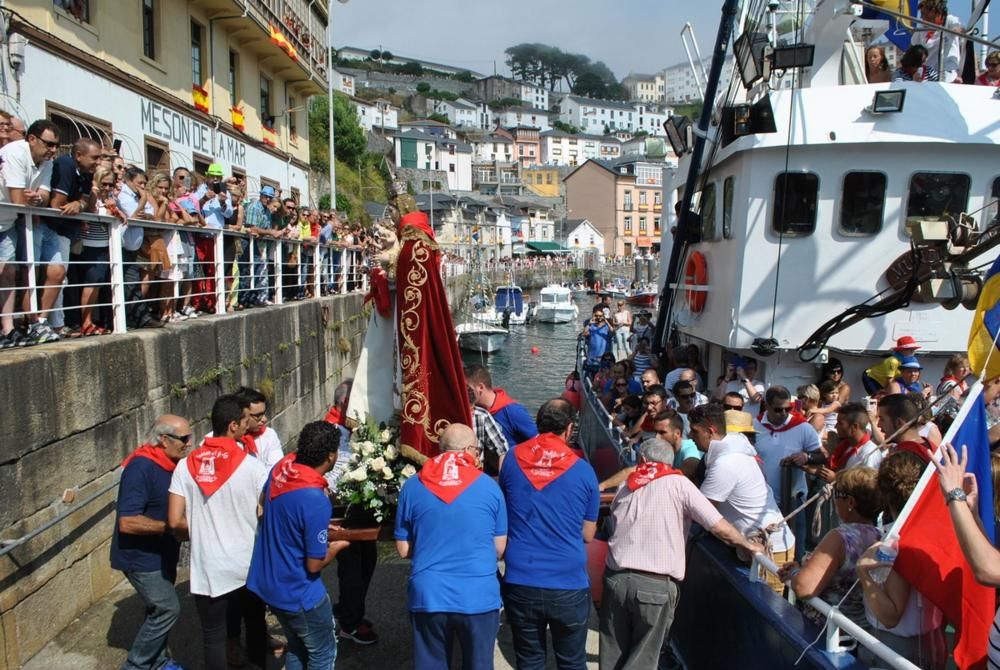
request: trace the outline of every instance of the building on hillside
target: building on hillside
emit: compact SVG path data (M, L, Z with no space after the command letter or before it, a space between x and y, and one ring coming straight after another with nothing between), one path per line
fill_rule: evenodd
M473 164L500 161L513 163L513 140L506 135L498 132L478 132L465 134L466 142L470 144L473 154Z
M333 90L341 92L353 98L356 94L356 81L353 75L338 71L337 69L331 69L330 71L333 78Z
M394 55L388 62L397 65L404 65L410 63L416 63L426 70L431 70L452 75L467 73L478 79L486 75L466 68L429 61L390 52ZM343 46L337 49L337 54L341 59L360 60L367 60L373 50L350 46ZM250 0L260 2L273 3L275 0ZM324 37L321 45L327 44ZM307 4L302 0L301 4Z
M551 129L548 110L528 107L510 107L493 111L493 120L497 126L507 128L518 126L532 127L541 132Z
M557 166L551 165L541 165L530 167L522 168L521 173L522 182L531 193L544 197L559 198L562 194L561 176Z
M591 159L584 162L563 179L566 196L566 207L573 217L585 219L591 223L601 236L603 243L602 253L608 256L617 255L615 250L617 217L615 204L617 175L612 162Z
M439 170L446 173L448 189L452 191L472 191L472 150L469 145L455 139L430 135L413 129L393 135L395 163L396 167L429 170Z
M439 193L428 193L415 196L417 208L428 215L435 234L435 238L444 253L454 255L469 261L479 260L488 261L510 256L512 239L511 220L506 207L497 203L465 195L461 196Z
M538 128L533 127L519 126L508 128L497 128L496 133L509 137L513 141L515 159L521 167L526 167L540 164L541 150Z
M604 255L604 238L600 231L587 219L566 219L563 223L566 232L565 234L564 247L572 252L578 257L592 251Z
M636 110L638 114L635 127L635 132L645 132L650 135L662 137L666 137L666 133L664 125L673 113L672 108L664 108L659 106L640 103L636 105Z
M428 103L432 108L433 113L443 115L447 117L451 125L457 128L471 128L478 127L478 110L476 105L466 100L460 99L454 101L448 100L429 100Z
M416 130L423 133L437 137L451 139L457 139L457 133L450 125L431 119L418 119L399 123L399 128L401 132L406 132L412 130Z
M504 99L517 99L522 101L526 106L548 111L550 104L550 98L548 89L529 82L515 80L497 75L479 79L476 83L476 90L480 98L488 102Z
M702 89L707 79L702 75L710 70L711 59L704 59L699 68L697 78L689 62L680 63L666 68L661 72L665 86L664 103L669 104L693 104L701 101L704 94ZM733 75L734 69L734 62L732 58L728 58L724 64L720 81L726 86Z
M629 100L635 102L641 102L659 105L664 103L665 83L662 73L646 74L631 73L623 79L622 83L628 92Z
M352 98L359 123L368 133L376 129L384 132L388 130L394 131L399 129L398 115L400 110L388 101L381 99L369 101L358 98Z
M313 200L309 190L309 143L307 99L326 92L326 5L300 6L284 16L272 12L272 3L255 0L193 0L181 3L98 3L91 0L76 0L71 3L40 0L6 0L6 31L20 48L5 49L0 90L2 106L31 124L34 119L48 118L60 128L60 152L66 152L79 137L91 137L109 148L117 143L125 160L154 171L184 167L203 174L211 163L221 163L228 174L247 175L252 196L265 183L307 202ZM213 22L218 14L244 14L242 21ZM280 47L271 36L271 27L282 38Z
M555 220L553 216L553 209L550 205L530 199L514 198L500 198L502 204L507 207L510 213L512 230L515 243L514 254L535 251L543 252L553 251L558 244L555 232ZM517 241L528 248L522 247L518 250ZM530 247L536 245L534 249Z
M494 118L494 112L486 101L480 100L471 100L470 102L475 106L476 110L477 120L476 124L479 129L484 130L491 130L495 127Z
M540 134L542 158L542 163L548 165L576 167L587 160L594 159L615 160L621 156L621 141L613 136L604 136L585 134L573 135L560 130L551 130Z
M649 103L629 103L585 98L570 94L563 97L559 104L559 120L575 127L587 134L609 134L625 131L629 133L644 131L650 134L666 136L662 124L672 112Z
M661 137L639 136L622 143L622 156L629 158L641 157L653 162L662 162L667 169L676 169L678 165L678 159L667 141Z

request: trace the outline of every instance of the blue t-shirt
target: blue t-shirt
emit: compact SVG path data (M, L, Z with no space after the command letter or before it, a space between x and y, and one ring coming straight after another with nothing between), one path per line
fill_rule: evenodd
M54 160L50 185L52 196L59 192L66 196L68 202L73 202L85 197L89 197L92 191L93 174L80 173L76 161L71 152ZM73 240L78 239L81 229L81 222L63 217L42 217L43 221L58 234Z
M492 415L500 427L506 439L509 449L538 435L537 428L534 421L524 407L516 402L504 407Z
M679 469L685 460L693 458L701 460L703 456L702 452L698 449L694 441L690 439L683 439L681 443L680 449L676 451L673 467Z
M587 355L588 361L597 361L611 348L612 336L612 332L606 321L600 326L594 326L589 320L585 325L589 326L589 334L586 338L587 346Z
M509 523L508 542L505 557L506 572L503 579L506 583L548 589L573 590L589 588L589 581L586 569L586 550L582 535L583 521L597 521L600 497L596 475L588 463L581 459L560 476L540 490L535 489L512 454L507 456L498 479L506 500Z
M413 612L450 612L466 614L478 614L498 610L501 605L499 585L496 575L497 558L494 538L507 534L507 514L500 488L489 476L481 475L449 505L436 496L415 476L407 480L401 490L394 534L395 539L410 542L412 559L408 588L409 610Z
M120 480L110 555L112 569L128 572L160 572L172 580L175 575L180 545L171 533L167 532L161 535L135 535L119 533L119 518L141 515L159 521L167 521L168 493L172 474L147 458L135 457L123 471Z
M309 573L306 568L306 558L325 559L328 546L327 537L332 508L329 498L318 488L301 489L282 494L273 500L269 499L270 479L263 490L264 512L259 524L246 586L271 607L290 612L307 611L317 606L327 594L319 573Z

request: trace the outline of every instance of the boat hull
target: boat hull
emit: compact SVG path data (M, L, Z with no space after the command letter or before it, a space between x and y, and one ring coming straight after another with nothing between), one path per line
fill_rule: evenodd
M578 309L574 306L567 307L563 306L555 307L539 305L535 309L535 320L540 322L549 323L566 323L574 321L578 318Z
M501 349L505 343L509 332L504 329L467 323L456 326L456 334L460 348L470 351L487 354L493 353Z
M655 304L657 297L657 293L642 293L627 297L626 300L627 304L635 306L651 306Z

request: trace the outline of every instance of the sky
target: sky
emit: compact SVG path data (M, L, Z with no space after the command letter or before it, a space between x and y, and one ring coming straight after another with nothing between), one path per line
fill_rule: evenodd
M703 56L711 52L721 14L722 0L693 2L686 0L493 0L350 0L347 4L333 3L333 43L338 47L380 48L400 55L458 66L491 75L495 64L499 73L506 74L504 49L523 42L540 42L605 62L620 78L633 71L649 73L686 60L679 34L686 21L693 23Z

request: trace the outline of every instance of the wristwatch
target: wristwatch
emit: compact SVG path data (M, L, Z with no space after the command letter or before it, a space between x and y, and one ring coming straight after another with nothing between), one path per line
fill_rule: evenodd
M960 488L956 488L949 491L945 494L946 502L948 504L956 501L960 501L964 502L967 500L967 496L965 492Z

